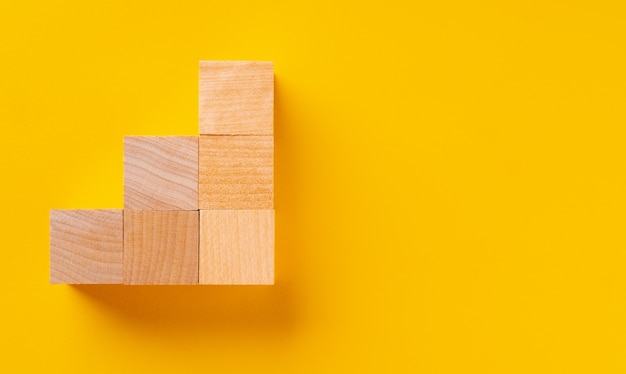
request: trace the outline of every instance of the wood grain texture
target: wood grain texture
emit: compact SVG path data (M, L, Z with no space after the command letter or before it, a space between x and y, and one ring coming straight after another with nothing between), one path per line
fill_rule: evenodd
M124 284L140 285L163 284L175 285L182 284L198 284L198 265L199 211L133 211L125 210L124 215L124 244L123 277Z
M200 172L199 191L199 203L200 209L272 209L274 198L273 136L200 136L199 165Z
M274 210L200 210L200 284L229 285L251 285L274 284Z
M54 284L122 284L123 238L123 214L121 210L50 210L50 282Z
M211 135L273 135L274 79L273 62L239 61L201 61L199 75L199 126L200 134Z
M198 210L198 137L189 136L157 137L132 136L124 138L124 208L128 210Z

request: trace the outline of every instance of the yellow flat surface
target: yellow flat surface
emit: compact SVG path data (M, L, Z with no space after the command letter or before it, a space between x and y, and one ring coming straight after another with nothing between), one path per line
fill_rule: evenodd
M493 373L626 373L626 11L623 1L494 1L274 2L265 0L212 2L108 1L3 1L0 5L0 208L0 372L127 373L215 372L320 373L336 372ZM198 63L200 59L273 60L276 74L276 287L77 287L48 285L48 211L52 208L122 208L122 136L127 135L197 135Z

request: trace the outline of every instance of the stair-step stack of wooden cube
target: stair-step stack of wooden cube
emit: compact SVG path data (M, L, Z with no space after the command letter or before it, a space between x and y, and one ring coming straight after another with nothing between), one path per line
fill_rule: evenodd
M273 124L274 82L272 62L232 61L200 61L199 136L133 136L124 138L124 210L52 210L50 214L50 283L75 284L182 285L198 284L219 285L274 284L274 147Z

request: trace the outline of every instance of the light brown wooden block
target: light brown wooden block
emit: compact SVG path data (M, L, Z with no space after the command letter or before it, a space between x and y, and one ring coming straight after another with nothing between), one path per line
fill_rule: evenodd
M239 61L200 61L199 82L199 126L200 134L211 135L273 135L274 77L273 62Z
M200 210L200 284L242 285L247 284L274 284L274 210Z
M171 285L182 284L198 284L198 245L199 229L198 225L199 211L134 211L124 210L124 244L123 277L124 284L167 284Z
M117 284L122 283L123 236L123 215L121 210L50 210L50 282L54 284Z
M273 209L274 182L273 173L273 136L200 136L199 165L200 174L199 191L199 203L200 209Z
M124 208L128 210L198 210L198 137L188 136L156 137L144 136L124 137Z

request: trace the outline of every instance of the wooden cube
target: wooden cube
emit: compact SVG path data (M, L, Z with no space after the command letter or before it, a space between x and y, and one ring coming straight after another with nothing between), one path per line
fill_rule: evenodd
M136 211L124 210L124 244L123 277L124 284L141 285L164 284L173 285L198 283L198 245L199 229L198 225L199 211Z
M54 284L122 284L123 238L123 215L121 210L51 210L50 215L50 282Z
M273 135L274 80L273 62L239 61L201 61L199 72L199 126L200 134L211 135Z
M273 209L274 188L273 165L273 136L200 136L199 167L200 172L199 191L199 209Z
M229 285L269 285L274 284L274 210L200 210L200 273L199 278L200 284Z
M124 137L124 208L128 210L198 210L198 137L188 136L156 137L144 136Z

